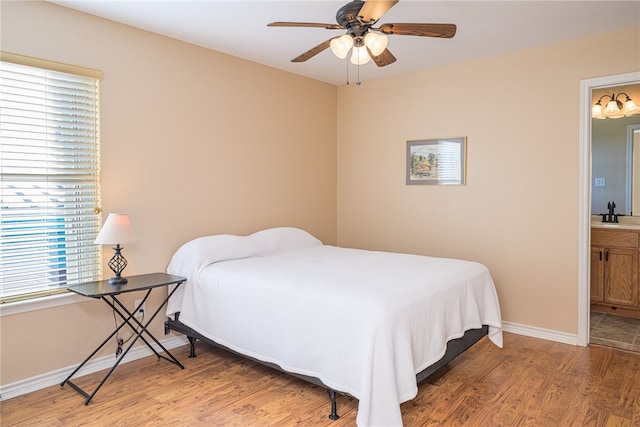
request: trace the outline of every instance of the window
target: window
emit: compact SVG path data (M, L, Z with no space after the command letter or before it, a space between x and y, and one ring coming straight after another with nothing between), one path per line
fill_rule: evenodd
M66 285L97 279L101 276L101 246L93 244L101 223L100 206L99 72L1 52L0 69L0 303L65 291Z

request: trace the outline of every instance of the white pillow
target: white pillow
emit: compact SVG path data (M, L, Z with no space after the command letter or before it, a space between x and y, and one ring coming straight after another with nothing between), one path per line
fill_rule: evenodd
M167 268L168 273L192 278L201 269L215 262L259 256L264 256L304 249L315 246L322 245L321 241L305 231L297 228L287 227L280 227L260 231L247 236L239 236L226 234L201 237L192 240L186 243L175 252Z
M309 233L299 228L287 227L278 227L259 231L247 237L256 241L256 245L260 246L265 245L265 252L260 255L270 255L304 249L316 246L322 245L322 242Z

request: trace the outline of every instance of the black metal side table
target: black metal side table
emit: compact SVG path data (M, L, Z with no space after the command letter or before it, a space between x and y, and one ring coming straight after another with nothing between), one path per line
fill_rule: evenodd
M161 273L153 273L127 277L128 283L121 285L110 285L107 280L90 282L68 286L69 290L83 296L102 300L124 320L60 385L68 384L79 393L86 398L85 405L87 405L139 338L149 347L158 358L164 359L184 369L183 365L149 332L148 327L163 307L167 304L170 297L187 278ZM133 338L127 348L118 356L114 365L91 394L88 393L72 382L71 378L111 339L127 324L134 333ZM153 289L170 286L168 285L176 285L161 304L143 325L134 315L146 301ZM138 307L130 311L118 300L117 296L124 293L146 291L146 292ZM151 339L168 357L162 355L152 346L147 338Z

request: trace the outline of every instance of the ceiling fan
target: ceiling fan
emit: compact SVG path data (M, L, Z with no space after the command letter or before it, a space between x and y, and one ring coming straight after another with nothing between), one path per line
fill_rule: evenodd
M456 32L456 24L412 23L389 23L383 24L376 28L374 26L383 15L399 1L397 0L354 0L339 8L336 14L337 24L314 23L304 22L271 22L268 27L311 27L335 30L346 30L346 34L330 38L291 60L291 62L304 62L330 47L334 54L340 58L345 58L352 47L351 62L358 65L364 64L372 58L379 68L393 63L397 60L387 48L387 35L404 35L445 38L453 38Z

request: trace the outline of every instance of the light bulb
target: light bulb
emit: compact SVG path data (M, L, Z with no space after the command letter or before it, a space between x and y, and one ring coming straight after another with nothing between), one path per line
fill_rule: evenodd
M363 65L369 62L370 58L371 59L366 49L366 46L362 46L358 47L354 47L352 51L352 55L350 61L355 65Z
M349 50L353 45L353 37L348 34L344 34L342 37L335 38L330 41L330 47L332 51L338 58L342 59L346 58Z
M387 46L388 41L387 37L383 34L372 32L368 32L364 38L364 42L371 52L372 56L378 56L383 53Z

